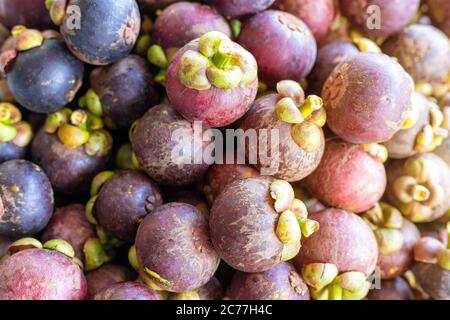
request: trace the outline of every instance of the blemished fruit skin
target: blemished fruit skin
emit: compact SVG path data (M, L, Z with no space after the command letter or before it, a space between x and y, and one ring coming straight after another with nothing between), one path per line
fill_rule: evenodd
M346 141L358 144L378 143L389 140L401 127L406 119L410 106L410 102L413 89L413 84L409 76L400 65L387 55L375 53L359 53L336 67L326 81L322 92L322 96L327 114L327 125L337 135Z
M201 300L221 300L224 298L225 294L224 290L221 283L220 282L216 277L212 277L205 285L196 290Z
M87 290L86 280L80 267L69 258L58 252L45 249L27 249L14 254L0 262L0 300L84 300Z
M413 126L407 129L403 129L397 132L391 139L384 143L388 150L389 157L393 159L401 159L406 158L413 155L417 153L415 147L417 135L421 132L424 127L430 123L429 106L429 102L426 97L421 94L415 91L412 96L412 103L418 108L419 116L417 120Z
M20 147L15 144L12 142L0 142L0 163L7 162L5 161L17 159L22 159L25 157L27 149L26 147Z
M41 239L44 242L54 239L61 239L66 241L74 248L76 257L83 261L84 257L83 248L85 243L89 238L96 237L94 226L88 222L85 216L85 209L84 205L78 204L72 204L56 209L51 219L43 232Z
M17 25L24 25L31 28L43 29L54 26L45 5L45 0L0 0L0 23L10 29L11 28Z
M299 254L294 260L296 266L303 266L312 263L330 263L335 264L340 273L352 271L361 272L368 276L375 270L378 256L378 247L376 239L371 229L362 218L355 214L350 212L338 209L330 208L320 212L310 214L309 218L318 221L320 226L319 230L308 238L302 238L302 246Z
M203 151L194 148L194 131L193 124L186 120L170 105L158 105L146 112L143 117L138 120L136 126L131 133L131 139L132 147L143 170L154 180L158 183L165 185L178 186L188 185L201 180L209 167L203 160ZM194 160L201 158L200 163L196 164ZM203 142L203 147L207 146L209 142ZM177 140L174 140L174 136L178 136Z
M215 200L211 209L210 218L210 226L212 243L223 260L232 267L237 270L245 272L263 272L280 263L283 245L275 233L275 228L277 224L278 215L275 210L273 200L270 196L270 180L264 179L249 178L232 182L225 188Z
M420 0L399 0L395 1L387 0L365 0L361 1L345 0L340 0L339 3L342 14L347 18L352 26L358 29L367 35L376 37L381 36L387 36L401 31L415 16L419 8Z
M320 96L324 84L327 79L336 66L347 59L352 57L360 51L351 42L338 40L339 41L334 41L322 47L318 50L317 59L313 69L308 77L308 89Z
M82 83L84 68L83 63L74 57L67 49L63 41L55 39L49 39L44 41L42 45L33 49L19 53L12 63L8 66L7 73L7 80L9 88L16 101L28 110L39 113L50 113L59 109L69 103L73 100Z
M412 267L414 261L413 252L413 248L421 236L417 227L411 222L404 218L403 226L400 230L403 236L403 245L398 251L390 254L379 253L378 261L377 265L380 269L381 277L383 279L393 279L401 276Z
M110 121L106 121L108 126L111 120L114 127L121 128L128 128L135 120L139 118L150 108L157 104L159 100L159 94L155 83L149 70L149 66L144 59L136 55L130 55L109 66L99 68L93 71L90 78L91 86L99 97L102 107L103 115Z
M228 289L228 296L233 300L309 300L309 289L301 277L290 263L283 262L266 271L258 273L252 273L236 272Z
M320 41L328 32L332 24L335 17L335 10L333 0L276 0L273 8L290 13L296 16L306 23L313 33L317 41Z
M450 3L445 0L427 0L426 3L429 9L429 14L436 26L438 27L450 37Z
M139 227L136 238L136 250L139 263L144 272L150 270L158 274L165 281L159 281L147 274L159 288L173 292L184 292L194 290L204 285L211 279L218 267L220 259L211 243L208 224L208 217L196 208L190 205L182 203L169 203L161 206L145 218Z
M261 81L271 86L282 80L288 79L297 81L301 80L310 73L316 60L317 50L316 42L311 31L304 22L291 14L276 10L267 10L256 15L247 20L243 23L241 32L238 41L241 45L254 55L258 64L258 73Z
M412 290L404 279L400 277L398 277L391 280L381 280L381 288L377 289L370 290L367 297L367 300L415 300L414 292Z
M114 284L110 286L105 288L99 292L95 295L94 300L162 300L159 294L154 291L144 284L128 281L130 282L125 282Z
M59 139L56 134L48 134L42 128L36 135L32 143L31 150L31 156L34 162L40 165L48 175L54 189L57 192L70 195L86 193L89 189L91 181L96 174L105 169L107 163L111 155L101 156L89 156L85 151L83 146L75 148L66 147Z
M231 30L226 20L213 9L209 6L197 3L185 2L179 2L171 5L163 10L156 20L152 30L152 41L158 44L165 49L172 48L180 48L189 42L197 38L210 31L219 31L231 38Z
M422 287L425 292L430 295L433 299L438 300L450 300L450 270L443 269L437 264L430 264L419 262L414 265L412 270L418 282Z
M0 164L0 234L8 237L15 238L32 235L43 230L48 223L53 213L53 207L54 203L53 192L49 179L40 167L26 160L11 160Z
M268 8L273 4L275 0L205 0L208 4L216 8L220 13L226 17L239 17L254 14L258 12L262 11Z
M398 61L416 82L443 82L447 78L450 68L450 61L448 58L450 55L450 41L444 33L431 25L413 24L404 29L384 42L381 48L387 54L398 59Z
M371 208L374 204L380 200L386 187L386 173L383 164L363 150L360 146L344 142L335 138L331 138L326 141L324 154L320 163L316 170L305 179L306 185L313 196L329 206L336 207L358 213L365 211Z
M211 127L215 128L229 125L243 116L248 110L256 97L258 85L258 80L256 77L250 84L242 84L230 89L220 89L212 85L210 89L204 90L199 90L186 87L180 80L180 71L182 58L185 53L190 50L197 52L199 51L199 39L195 39L187 44L177 52L170 64L167 73L166 86L167 94L171 103L180 114L189 121L202 121L203 126ZM241 46L233 42L232 45L234 50L244 50ZM251 57L252 61L256 65L253 57Z
M96 65L105 65L113 63L127 56L131 51L135 43L140 30L141 21L139 8L135 0L124 0L118 1L102 0L98 0L94 2L89 0L70 0L68 3L68 8L78 8L75 12L67 11L60 28L61 33L65 40L67 45L74 55L84 62Z
M109 235L127 242L134 240L139 224L144 218L148 214L162 204L162 197L160 193L159 188L145 173L137 170L124 170L111 177L101 188L96 201L95 206L94 213L99 223Z
M86 299L92 300L97 293L106 288L114 284L133 280L138 276L132 270L128 268L121 265L115 264L108 264L102 266L99 268L86 274L87 288L87 292Z

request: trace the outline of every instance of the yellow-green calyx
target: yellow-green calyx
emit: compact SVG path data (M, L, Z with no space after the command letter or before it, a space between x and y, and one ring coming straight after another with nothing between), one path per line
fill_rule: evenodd
M132 149L131 144L124 144L117 151L115 164L118 169L139 169L139 164L136 160L136 157Z
M88 155L101 157L107 155L112 146L112 137L107 131L103 130L103 120L89 111L79 110L73 111L69 109L65 108L48 116L44 125L44 130L50 134L56 133L59 139L65 146L73 148L84 146L84 150Z
M257 80L257 66L256 61L250 53L234 44L227 36L220 32L213 31L205 34L199 39L198 46L198 51L189 50L184 53L181 58L179 72L179 76L180 80L186 87L197 90L206 90L213 86L220 89L232 89L242 85L248 85Z
M128 252L128 260L131 266L137 271L139 271L140 268L139 263L137 256L136 246L134 245L132 246L131 246Z
M155 76L154 80L162 85L165 85L166 77L167 73L167 69L170 63L178 50L178 48L169 48L165 50L159 45L151 45L148 49L146 54L147 60L153 65L160 69Z
M366 296L370 288L370 284L363 273L359 272L347 272L338 274L338 269L334 264L324 263L314 263L303 266L302 271L303 278L310 288L311 297L316 300L361 300Z
M22 121L22 115L19 109L11 103L4 102L0 104L0 142L9 142L13 143L19 147L26 147L31 141L33 136L33 132L31 126L26 122Z
M373 208L369 210L363 215L363 219L367 222L374 232L376 238L378 243L379 252L383 254L391 254L399 251L403 247L404 239L401 229L403 225L403 217L400 211L384 202L381 202L376 204Z
M43 248L57 251L69 257L70 258L74 258L75 256L75 252L73 248L67 241L60 239L53 239L48 241L43 244Z
M379 162L384 163L387 161L388 157L388 149L383 145L376 143L373 143L369 144L365 144L361 145L362 149L368 153L374 158L379 161Z
M358 32L354 30L350 32L350 36L355 45L356 45L361 52L378 53L382 53L381 49L380 48L377 44L377 43L369 39L364 37Z
M195 291L188 291L190 292L174 293L170 294L169 296L169 300L200 300L200 298L199 294Z
M319 226L317 222L307 218L308 214L306 207L302 201L294 198L294 191L291 185L287 182L283 180L274 180L270 187L270 196L275 200L274 205L275 212L280 213L275 231L278 238L284 245L281 256L281 261L287 261L296 256L300 248L300 242L302 235L308 237L316 231L318 230Z
M105 171L101 172L95 176L91 183L90 195L93 196L97 195L101 187L114 175L114 171Z
M19 52L21 51L25 51L41 46L44 40L43 34L39 30L31 29L27 29L24 25L20 25L13 27L11 33L15 40L15 50Z
M142 17L141 30L141 35L139 36L134 49L136 53L137 54L143 57L145 57L149 48L150 48L151 44L151 34L153 27L153 23L149 16L145 15Z
M325 125L327 118L322 99L316 95L312 95L305 97L304 92L299 83L291 80L282 80L277 85L277 91L280 98L275 107L275 111L277 118L281 121L292 124L291 131L291 135L296 144L307 152L313 152L319 149L323 142L323 137L321 128Z
M103 265L105 263L110 262L111 258L105 251L99 239L97 238L89 238L84 245L83 250L85 257L85 269L88 271L96 269Z
M22 238L13 242L13 243L9 245L8 249L8 253L12 255L13 254L18 252L21 251L29 249L39 249L43 248L42 243L38 240L34 238L26 237L28 238Z
M159 285L160 284L164 286L170 286L171 284L171 282L167 279L164 278L160 275L154 271L148 268L149 267L144 267L144 273L147 278L147 280L151 281L155 286L155 288L159 288L158 284Z
M446 127L444 114L436 103L430 101L429 106L429 112L430 124L426 125L418 134L416 138L415 145L415 150L418 152L430 152L432 151L442 144L444 140L448 137L449 133Z
M48 11L49 10L51 20L57 25L60 26L62 23L65 16L67 4L68 0L45 0L45 4Z
M446 270L450 270L450 252L449 243L445 244L437 239L430 237L424 237L417 242L414 248L414 259L419 262L433 264L438 264L442 268Z
M424 157L408 158L403 168L403 175L394 180L392 186L393 194L398 202L397 207L405 216L414 222L423 222L428 220L433 214L433 208L441 204L445 196L444 188L436 182L439 181L439 174L438 169L431 160L429 160Z

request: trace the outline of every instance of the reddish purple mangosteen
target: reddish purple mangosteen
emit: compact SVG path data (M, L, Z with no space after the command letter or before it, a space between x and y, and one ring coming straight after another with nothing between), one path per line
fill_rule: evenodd
M141 276L153 288L175 292L183 292L195 290L206 284L213 276L219 264L220 259L211 243L209 234L208 219L202 212L193 206L182 203L169 203L158 207L152 214L147 215L139 227L136 238L136 253Z
M159 102L159 95L147 62L142 58L136 55L128 55L128 56L109 66L97 68L90 74L90 82L91 88L84 97L86 106L92 113L103 117L106 126L113 129L118 128L129 128L135 120L141 117L147 110L155 105Z
M225 297L225 293L221 283L220 282L216 277L212 277L205 285L196 290L196 291L199 296L200 300L221 300Z
M316 59L317 51L316 41L311 31L305 23L290 13L274 10L267 10L256 15L247 20L243 23L241 32L238 41L241 45L254 55L258 64L259 74L260 80L269 86L273 86L279 81L288 79L297 81L301 80L309 74L313 67Z
M11 160L0 164L0 234L6 236L13 238L30 235L40 232L48 223L53 213L53 208L54 202L53 191L48 177L40 167L26 160Z
M138 4L142 7L142 9L149 11L153 11L159 9L161 9L173 3L179 2L183 0L137 0Z
M87 287L86 281L82 269L75 258L75 253L72 247L68 243L63 240L50 240L43 245L37 240L30 238L25 238L15 242L9 246L9 255L0 262L0 300L82 300L86 297Z
M204 126L213 127L222 127L230 124L239 119L249 108L256 96L258 84L257 73L257 65L253 56L239 45L233 42L224 34L216 31L212 31L189 43L179 50L169 65L166 82L166 88L169 99L179 113L190 121L202 121Z
M309 292L308 287L301 277L290 263L284 262L266 271L259 273L252 273L236 272L228 289L228 296L233 300L309 300Z
M86 274L87 288L88 286L86 299L93 299L95 295L105 288L109 287L114 284L133 280L137 278L137 275L130 269L121 265L113 264L106 264L97 269Z
M230 38L231 32L228 22L211 7L202 4L182 1L171 5L164 9L155 21L152 31L152 41L160 46L164 49L175 48L181 48L189 42L211 31L217 31L221 32Z
M56 209L55 213L42 234L41 239L45 242L52 239L61 239L67 241L74 248L76 257L82 261L84 260L84 245L88 239L96 236L95 230L92 224L88 222L85 216L85 209L84 205L78 204L72 204Z
M220 13L226 17L239 17L244 16L251 15L264 10L268 8L273 4L275 0L205 0L208 4L216 8Z
M394 1L388 0L366 0L362 1L346 0L339 0L340 9L342 13L349 21L352 26L359 29L367 35L372 36L388 36L396 33L402 30L415 16L419 8L420 0L398 0Z
M125 282L114 284L110 286L105 288L99 292L95 295L94 300L162 300L160 295L154 291L144 284L128 281L130 282Z
M60 27L60 31L69 48L75 56L84 62L96 65L105 65L113 63L127 56L133 48L139 34L141 23L141 19L138 5L135 0L122 0L118 1L102 0L91 1L89 0L70 0L68 1L51 1L49 7L50 15L54 23Z
M381 280L381 287L370 290L369 294L367 296L367 300L415 300L415 296L413 291L409 285L407 281L400 277L390 280Z
M273 8L290 13L296 16L306 23L313 33L317 41L320 41L328 32L332 24L335 17L335 10L333 0L276 0Z
M53 26L53 24L48 13L45 0L0 0L0 23L10 29L17 25L23 25L32 28L43 29L48 28Z
M446 0L427 0L426 3L428 7L429 11L428 12L434 23L438 27L445 33L450 37L450 3Z

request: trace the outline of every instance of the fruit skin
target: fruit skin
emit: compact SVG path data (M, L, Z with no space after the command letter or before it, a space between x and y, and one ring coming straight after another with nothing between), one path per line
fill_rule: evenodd
M269 269L280 263L283 245L276 235L275 230L279 214L274 210L274 203L270 195L270 181L263 179L250 178L242 180L236 180L227 185L225 189L215 200L211 209L210 218L211 240L218 253L225 262L235 269L245 272L261 272Z
M7 27L9 29L17 25L24 25L31 28L43 29L54 26L50 18L48 11L45 6L45 0L0 0L0 23Z
M215 10L208 6L197 3L186 2L182 1L171 5L164 9L155 21L152 31L152 41L165 49L172 48L180 48L189 42L197 38L210 31L219 31L231 38L231 30L225 18L218 14Z
M326 141L324 155L317 169L304 180L308 189L314 197L331 207L336 207L358 213L365 211L371 208L374 204L380 200L386 187L386 174L385 169L382 163L371 156L359 146L344 142L335 138L331 138Z
M221 300L224 298L225 294L222 285L216 277L212 277L205 285L196 290L200 298L200 300Z
M21 159L25 158L26 153L27 149L26 147L20 147L13 143L14 142L8 141L10 142L0 142L0 163L2 163L8 161L8 160Z
M135 273L131 270L121 265L113 264L108 264L86 274L87 288L87 292L86 299L92 300L97 293L106 288L114 284L129 281L131 281L136 278Z
M87 289L86 280L80 267L64 255L55 251L44 249L28 249L16 253L0 262L0 300L83 300L86 294Z
M450 68L450 61L448 58L450 55L450 42L446 35L438 29L429 25L415 24L407 27L400 32L383 43L382 48L383 52L398 59L399 62L403 67L412 77L417 82L443 82L447 78Z
M421 132L424 127L430 123L430 119L429 110L430 112L429 103L427 98L418 92L414 92L412 96L412 103L418 108L419 112L419 117L416 122L411 128L407 129L403 129L397 132L391 139L384 143L387 148L389 153L389 157L395 159L399 159L406 158L413 155L417 153L415 147L417 135Z
M111 120L115 127L124 128L130 127L133 122L140 117L151 107L157 104L159 100L159 95L148 66L144 59L136 55L130 55L109 66L99 68L93 71L90 78L91 86L100 99L102 107L103 115Z
M254 55L258 64L260 80L270 86L274 85L281 80L289 79L298 81L303 79L312 69L316 60L317 48L315 40L310 30L303 21L292 15L281 11L273 10L267 10L256 15L244 22L238 41L241 45Z
M426 293L430 295L433 299L438 300L450 300L450 270L443 269L437 264L431 264L419 262L413 266L413 272L418 282Z
M161 9L173 3L175 3L180 1L182 0L137 0L137 1L141 7L145 10L149 11L153 11L157 9Z
M429 11L428 12L430 16L435 24L437 26L450 37L450 3L445 0L427 0L426 3L428 7Z
M404 160L394 160L390 161L386 168L387 180L388 181L385 196L388 202L399 208L402 208L402 203L395 195L393 186L396 179L404 175L403 168L407 160L412 161L422 158L432 163L436 168L429 174L428 181L437 185L443 189L443 196L438 205L430 205L425 202L413 201L412 203L421 208L419 211L426 211L425 213L420 215L417 219L409 218L414 222L431 222L443 216L450 207L450 169L446 163L440 158L434 154L430 153L422 153ZM401 211L407 218L410 213Z
M434 151L435 154L439 156L446 162L449 167L450 165L450 139L448 138L445 140L444 140L443 144Z
M164 105L163 104L154 107L145 113L143 117L137 121L137 125L131 133L131 141L133 150L135 153L143 170L154 180L158 183L165 185L178 186L187 185L201 180L209 167L203 160L203 155L202 150L195 150L184 146L193 146L195 137L193 125L182 117L171 105ZM182 137L181 141L173 141L172 138L177 133L182 133ZM203 161L198 164L185 162L197 159L193 157L200 157ZM183 156L173 160L172 154L177 155L181 153L173 150L183 150ZM207 146L207 142L203 142L203 147Z
M186 87L180 80L179 72L183 55L190 50L195 52L199 52L199 39L195 39L187 44L178 51L172 60L167 71L166 88L169 99L176 109L183 117L192 122L196 120L202 121L204 126L211 127L222 127L230 124L242 117L247 112L255 98L257 93L258 79L256 78L249 84L242 83L236 87L228 89L222 89L216 88L213 84L209 89L203 90L197 90ZM241 46L236 43L232 42L232 46L234 50L244 50ZM249 59L251 59L255 68L257 67L252 55Z
M234 275L230 286L228 290L228 296L233 300L309 300L309 291L307 286L301 277L290 263L283 262L266 271L258 273L250 273L238 272Z
M234 164L216 164L212 165L208 171L203 188L205 195L208 200L209 204L212 204L217 197L226 187L230 183L236 180L240 179L244 179L254 177L259 177L260 175L259 171L249 165L233 163Z
M351 25L370 36L387 36L399 32L406 26L409 21L415 17L421 0L402 0L398 1L382 0L366 0L362 1L344 0L339 1L341 11L344 16L347 17ZM369 28L367 23L371 21L370 17L374 15L372 12L368 12L368 7L372 5L379 6L381 16L379 20L381 28Z
M276 0L273 8L290 13L301 19L312 31L317 41L320 41L328 32L333 22L335 14L335 10L333 0Z
M85 210L84 205L78 204L72 204L56 209L56 210L46 227L41 237L42 241L45 242L54 239L63 239L70 243L75 251L76 257L83 261L84 259L83 247L86 240L92 237L96 237L95 228L85 219Z
M127 56L132 49L135 43L140 30L141 20L138 6L135 0L123 0L119 1L99 0L94 2L87 0L69 0L68 6L77 6L81 15L79 28L73 25L74 14L66 14L61 25L60 31L73 54L86 63L97 65L105 65L113 63Z
M180 203L169 203L158 207L152 214L147 215L139 227L136 238L136 247L138 259L144 272L147 268L166 280L162 282L150 277L157 286L164 290L175 292L183 292L195 290L208 282L212 277L218 266L220 260L218 255L211 243L210 238L207 217L200 211L191 205Z
M327 124L332 131L346 141L358 144L364 144L382 142L389 140L400 129L408 114L411 96L413 89L411 79L399 64L386 55L374 53L360 53L340 64L335 68L325 83L322 93L325 108L327 112Z
M275 0L205 0L208 4L216 8L220 13L226 17L237 17L249 15L262 11L268 8L273 4Z
M261 169L272 171L271 174L277 178L291 182L301 180L313 172L319 164L324 152L325 144L325 140L322 129L320 129L320 146L314 151L308 152L298 145L293 138L291 132L291 124L278 120L275 110L276 104L281 99L279 94L268 94L256 100L249 111L240 122L240 128L244 130L252 129L256 130L258 137L261 135L260 130L267 129L270 135L271 130L277 130L279 137L279 144L276 145L269 142L267 148L267 155L275 156L278 150L278 168L274 167L274 161L269 157L258 157L258 163L254 166L261 171ZM261 150L260 146L247 143L245 145L243 140L240 145L245 146L246 157L250 160L250 155L258 155Z
M44 41L42 45L33 49L19 53L12 63L8 66L7 73L7 80L9 88L18 103L27 109L34 112L41 113L50 113L59 109L72 101L76 94L82 83L84 68L84 64L69 53L63 41L55 39L49 39Z
M361 272L368 276L375 270L378 254L378 248L376 239L372 231L366 223L357 215L344 210L330 208L317 213L310 213L309 218L318 221L320 226L319 230L308 238L302 238L302 247L299 254L294 261L297 267L306 265L312 263L330 263L335 264L338 269L339 273L352 271Z
M123 241L130 241L134 240L139 224L144 218L148 214L162 204L162 198L158 186L146 175L142 172L137 170L123 170L110 178L101 188L95 204L95 215L99 223L105 230L110 235Z
M347 41L338 40L330 43L322 47L318 50L317 59L313 69L308 77L308 89L316 94L320 95L325 82L331 73L337 65L359 53L359 50L351 43Z
M91 181L96 174L104 169L110 157L110 154L104 157L90 156L85 152L83 146L75 148L66 147L59 139L56 134L48 134L42 128L36 135L32 143L31 150L31 156L34 162L43 167L49 178L55 191L69 195L86 193L89 189Z
M370 291L367 297L368 300L415 300L414 292L412 290L404 279L400 277L398 277L391 280L381 280L381 289L374 289Z
M391 254L387 254L379 253L377 265L380 269L382 279L393 279L402 276L406 271L410 269L414 262L413 251L414 246L421 236L419 230L413 223L406 219L403 219L403 225L400 230L403 236L403 245L399 251Z
M40 167L26 160L11 160L0 164L0 234L13 238L35 234L43 229L49 221L53 213L53 207L54 203L53 192L49 179Z
M127 282L117 283L107 287L103 289L95 295L94 300L161 300L159 294L152 290L146 285L134 282L129 281Z

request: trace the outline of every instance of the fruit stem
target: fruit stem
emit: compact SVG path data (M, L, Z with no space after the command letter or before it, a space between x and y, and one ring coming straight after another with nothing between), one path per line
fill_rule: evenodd
M226 70L230 67L232 59L232 54L231 56L230 51L225 50L223 46L221 45L220 45L217 51L213 56L211 59L213 64L218 68L222 70Z

